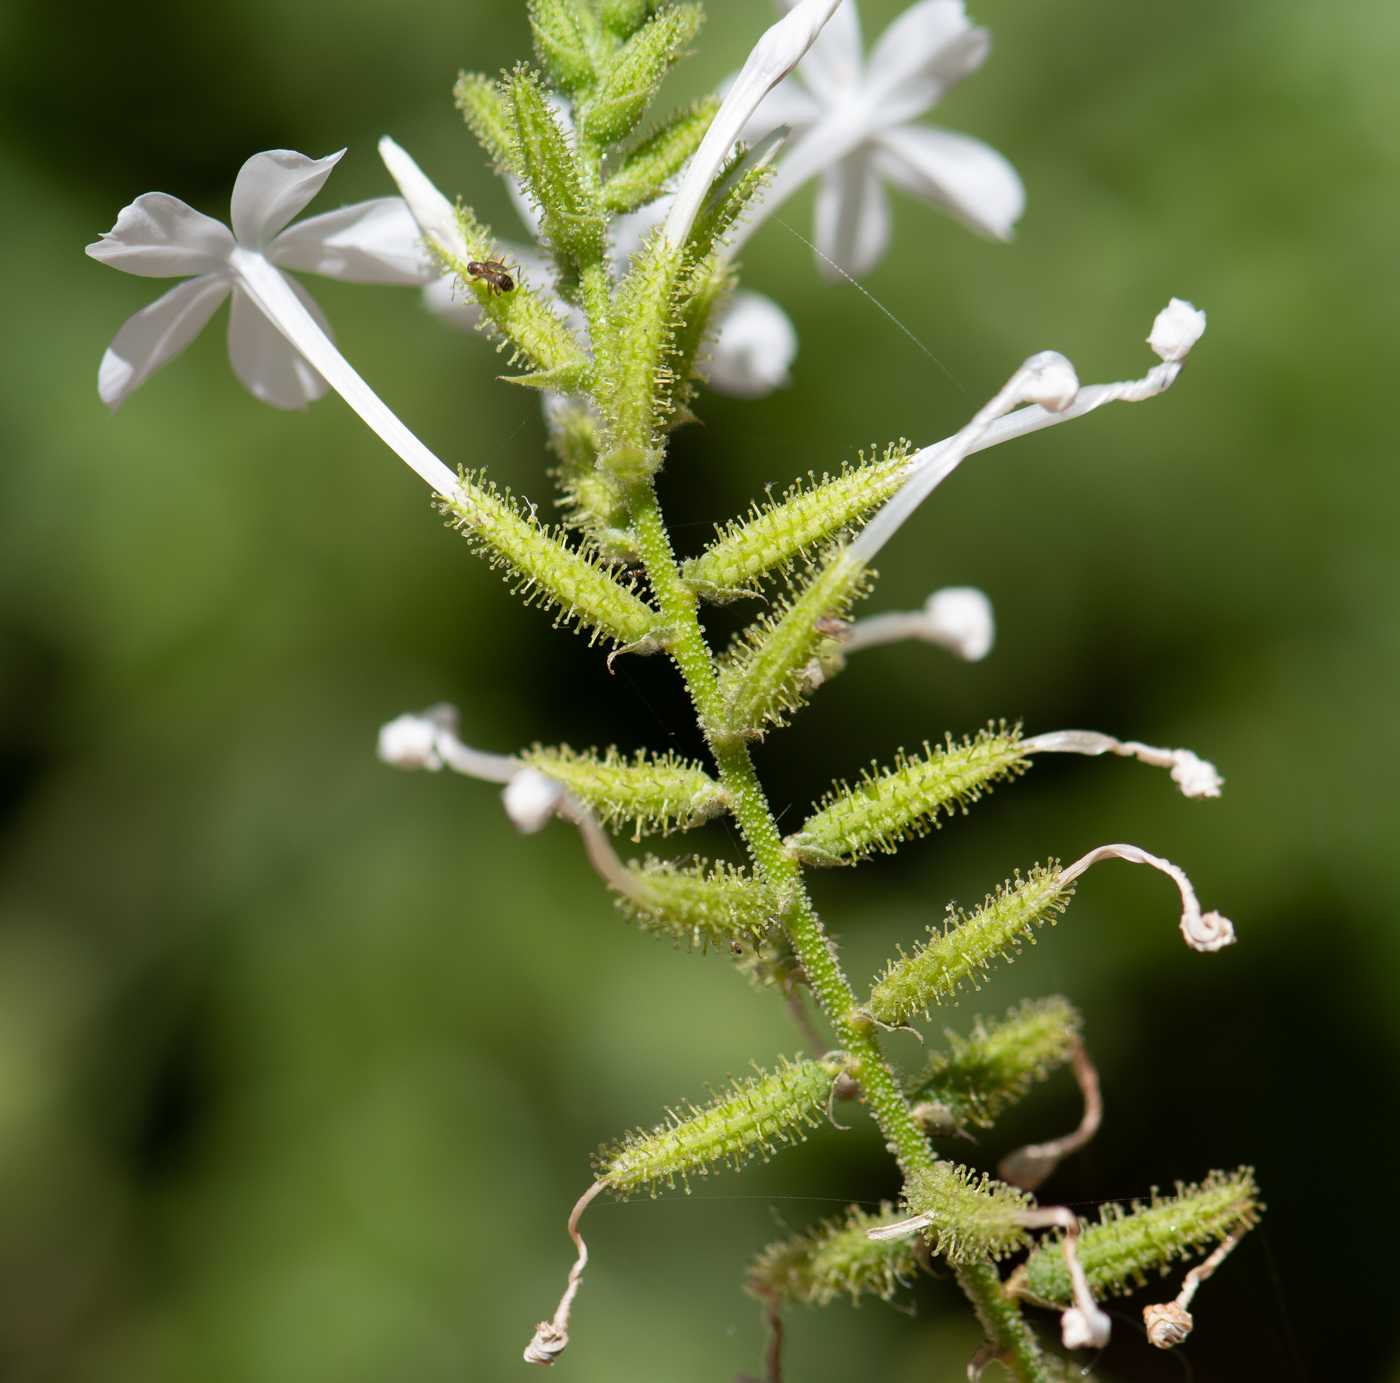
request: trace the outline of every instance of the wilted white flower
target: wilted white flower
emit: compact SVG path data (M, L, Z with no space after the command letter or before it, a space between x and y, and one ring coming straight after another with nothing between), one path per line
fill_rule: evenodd
M1161 311L1155 319L1147 343L1165 362L1172 363L1183 361L1206 330L1206 314L1186 301L1173 297L1166 308Z
M768 215L809 179L820 173L814 238L828 276L867 274L883 256L891 233L886 181L941 208L982 234L1006 240L1024 208L1024 186L1004 156L973 137L914 122L984 61L991 47L988 31L971 26L961 0L920 0L887 27L866 61L855 0L844 0L792 75L762 102L742 133L750 142L777 126L790 125L796 134L759 209L735 238L736 247Z
M237 377L255 396L280 409L302 409L327 391L327 382L271 321L245 284L242 267L252 258L270 263L328 338L332 332L320 309L297 281L281 271L295 269L355 282L420 284L434 273L418 246L420 233L401 197L376 198L286 226L320 189L344 151L316 161L290 150L269 150L251 157L239 172L232 195L232 230L166 193L147 193L122 210L113 229L87 248L89 256L136 276L187 277L185 281L128 319L108 349L99 370L99 396L115 412L135 388L191 342L231 291L233 295L228 333L229 359Z

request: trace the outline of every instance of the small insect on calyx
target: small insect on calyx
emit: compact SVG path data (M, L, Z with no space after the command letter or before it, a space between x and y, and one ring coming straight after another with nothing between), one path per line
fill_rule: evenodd
M466 271L471 278L487 283L489 292L496 294L512 292L515 287L515 281L506 264L493 260L467 262Z

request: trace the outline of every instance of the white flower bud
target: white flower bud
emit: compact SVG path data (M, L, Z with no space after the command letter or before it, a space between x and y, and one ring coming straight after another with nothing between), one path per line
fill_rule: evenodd
M524 769L513 776L502 791L502 802L511 821L522 834L532 834L541 830L551 818L565 790L562 784L533 769Z
M994 643L995 627L991 602L981 590L971 587L947 587L934 592L926 600L924 608L930 630L936 640L966 661L979 661L989 653Z
M1043 351L1030 358L1023 367L1025 372L1021 393L1024 400L1041 406L1051 413L1062 412L1074 402L1079 390L1079 380L1072 364L1064 355L1055 351Z
M1076 1306L1065 1311L1062 1316L1061 1325L1062 1344L1071 1351L1088 1348L1102 1349L1108 1344L1111 1332L1111 1321L1108 1315L1096 1306L1080 1307Z
M1206 314L1188 302L1174 297L1166 308L1157 315L1147 342L1154 352L1167 363L1176 363L1184 360L1206 329Z
M426 769L436 772L444 765L436 746L439 727L426 717L409 712L383 725L379 731L377 753L379 759L387 764L407 770Z
M713 348L708 383L717 392L745 398L761 397L790 382L789 368L797 352L797 337L791 321L779 306L763 294L741 290L717 322L718 334Z

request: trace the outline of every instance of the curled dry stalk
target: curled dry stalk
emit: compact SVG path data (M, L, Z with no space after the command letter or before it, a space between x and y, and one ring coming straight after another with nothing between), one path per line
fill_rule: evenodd
M539 64L458 83L458 102L493 166L516 179L537 216L552 282L507 269L492 231L444 196L392 140L380 146L428 252L519 369L510 382L542 393L569 523L556 529L478 472L448 467L422 444L346 362L277 263L302 268L309 231L288 251L271 235L313 195L335 162L275 150L249 161L234 196L234 234L160 193L137 200L94 252L119 267L203 274L127 323L104 364L103 387L117 402L168 355L172 339L152 337L162 306L228 292L279 331L309 398L331 386L435 489L442 512L520 591L619 656L665 655L682 678L709 753L707 765L669 755L535 746L511 757L467 746L448 706L401 717L381 730L380 757L403 768L450 769L501 786L505 809L522 831L538 831L557 816L579 828L588 857L624 912L644 930L733 956L758 986L774 988L792 1006L812 1053L784 1059L603 1149L567 1224L578 1253L557 1311L537 1328L524 1357L549 1366L564 1349L588 1257L578 1220L595 1196L668 1188L832 1127L832 1099L860 1097L902 1173L902 1205L851 1211L771 1246L751 1265L748 1285L770 1321L769 1380L780 1378L783 1309L869 1293L888 1299L937 1254L953 1268L987 1335L970 1372L994 1357L1021 1383L1046 1383L1055 1373L1021 1303L1058 1309L1066 1348L1101 1346L1109 1326L1097 1299L1219 1239L1221 1246L1149 1325L1159 1346L1180 1338L1192 1294L1260 1213L1251 1173L1213 1174L1165 1202L1102 1209L1096 1226L1029 1193L1096 1130L1103 1109L1076 1011L1060 997L1024 1004L932 1054L926 1071L906 1081L883 1052L882 1033L929 1016L1064 913L1079 879L1102 859L1148 864L1178 885L1186 943L1206 954L1234 942L1231 922L1201 908L1182 869L1131 844L1106 845L1063 869L1054 859L1009 879L972 912L956 911L859 994L813 900L812 872L901 848L1051 753L1116 754L1166 768L1188 798L1218 796L1220 775L1196 755L1075 729L1026 737L1003 723L915 750L833 788L796 831L783 837L756 772L750 746L789 722L859 649L909 636L980 658L993 640L990 607L966 587L936 594L921 613L851 621L875 584L874 560L940 482L971 454L1119 401L1142 402L1172 386L1205 325L1204 314L1174 298L1147 338L1160 362L1139 379L1082 387L1068 359L1052 350L1032 354L956 434L916 451L903 445L790 491L729 525L701 554L679 561L654 487L673 430L692 418L716 321L737 280L726 244L761 203L784 132L734 147L763 98L802 59L836 8L835 0L801 0L761 38L725 99L704 101L643 128L651 100L702 24L699 5L651 0L531 0L530 17ZM939 1155L933 1141L986 1127L1053 1069L1068 1062L1080 1084L1086 1112L1076 1133L1014 1153L995 1178ZM618 856L609 828L665 836L727 812L749 856L745 865ZM760 613L725 651L710 647L700 623L702 603L762 594ZM611 245L614 215L652 205L675 194L624 266ZM322 219L325 237L381 215L368 204ZM805 1015L804 990L816 1001L836 1040L828 1052ZM150 357L138 370L119 353L141 347ZM1025 1254L1008 1279L998 1263Z

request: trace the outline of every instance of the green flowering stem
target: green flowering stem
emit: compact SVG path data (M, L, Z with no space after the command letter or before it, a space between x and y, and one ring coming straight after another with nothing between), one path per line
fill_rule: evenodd
M932 1172L938 1161L880 1048L875 1024L863 1013L806 892L799 862L788 852L758 780L745 742L716 735L724 723L724 704L713 659L698 621L696 593L681 577L652 486L641 482L628 488L637 547L667 632L667 647L682 676L710 743L720 782L758 870L782 903L781 920L800 963L848 1059L847 1073L860 1085L877 1123L906 1178L918 1171ZM1050 1383L1046 1363L1017 1303L1007 1296L994 1264L977 1261L957 1268L958 1280L1017 1383Z

